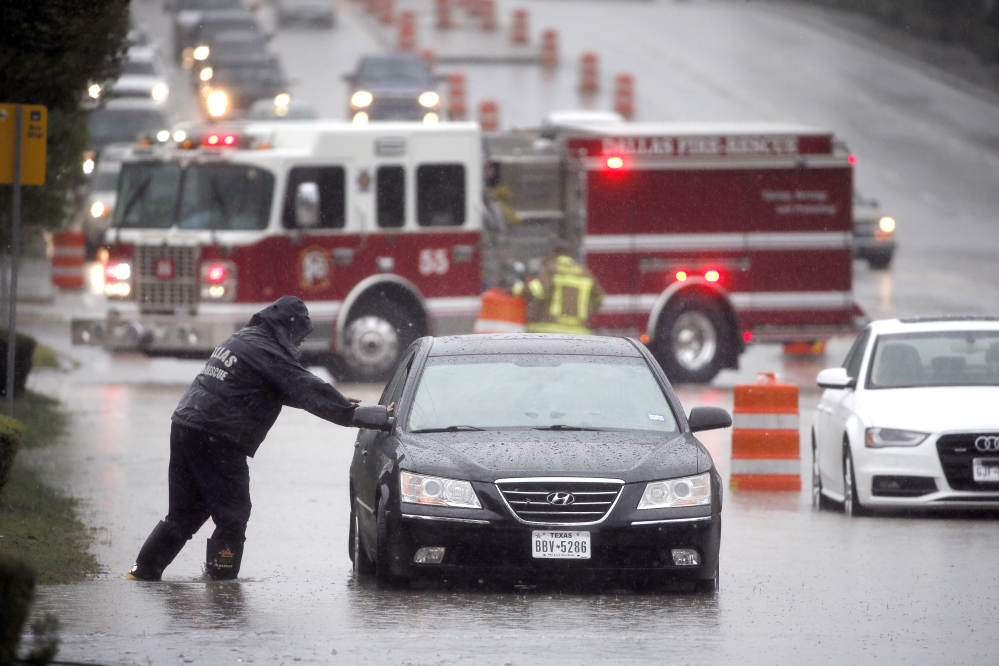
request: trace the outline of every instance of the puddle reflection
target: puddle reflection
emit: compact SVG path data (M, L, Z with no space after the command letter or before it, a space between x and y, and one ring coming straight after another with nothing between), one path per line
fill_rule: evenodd
M151 592L161 604L173 622L181 626L192 629L237 629L244 628L251 613L242 582L238 581L207 581L203 583L182 583L168 582L157 585L148 586Z

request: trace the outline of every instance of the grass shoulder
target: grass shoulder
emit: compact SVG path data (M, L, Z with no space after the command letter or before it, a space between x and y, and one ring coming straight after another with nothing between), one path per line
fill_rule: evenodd
M35 569L38 584L51 584L77 582L101 571L100 564L89 550L91 538L88 528L78 519L76 511L77 501L43 482L39 474L19 459L15 459L8 481L0 493L0 553L21 559ZM58 401L43 395L28 391L15 402L15 416L22 428L21 448L28 449L54 445L65 431L68 420Z

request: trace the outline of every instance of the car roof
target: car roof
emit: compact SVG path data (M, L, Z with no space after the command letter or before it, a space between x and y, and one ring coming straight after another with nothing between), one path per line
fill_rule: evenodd
M953 315L951 316L915 317L880 320L875 321L870 324L872 332L879 335L884 334L926 332L942 331L941 332L972 330L994 330L999 331L999 316Z
M480 334L449 336L433 338L429 356L447 356L497 354L545 354L632 357L643 357L632 342L624 338L597 336L516 333L518 334Z

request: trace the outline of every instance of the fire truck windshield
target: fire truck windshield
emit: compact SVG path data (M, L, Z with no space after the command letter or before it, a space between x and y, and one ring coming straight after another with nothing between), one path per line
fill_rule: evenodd
M127 163L122 166L118 196L121 203L115 210L115 226L123 228L166 228L228 230L253 230L267 228L275 179L271 173L253 166L225 164L194 164L185 168L176 163Z

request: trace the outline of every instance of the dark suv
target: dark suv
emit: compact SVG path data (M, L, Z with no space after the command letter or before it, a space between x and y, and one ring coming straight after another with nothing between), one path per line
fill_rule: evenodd
M351 93L347 117L356 122L366 122L372 120L412 120L428 122L435 122L440 119L440 98L435 88L439 79L431 74L427 61L420 56L405 54L366 56L359 61L355 72L345 77L351 85Z

